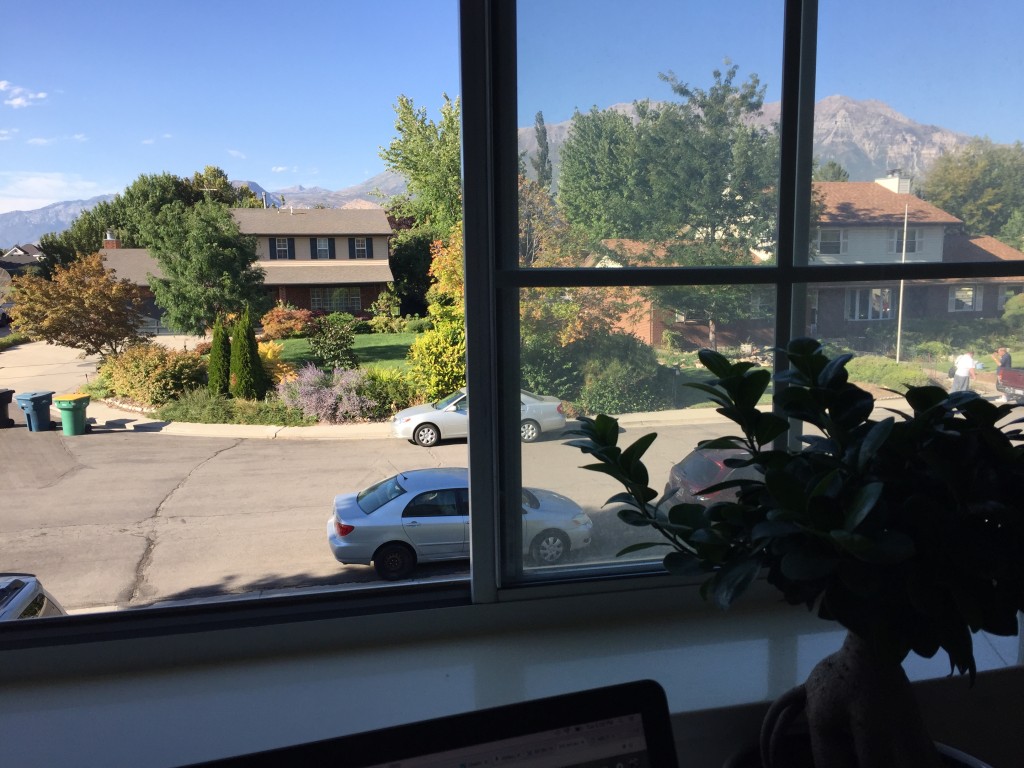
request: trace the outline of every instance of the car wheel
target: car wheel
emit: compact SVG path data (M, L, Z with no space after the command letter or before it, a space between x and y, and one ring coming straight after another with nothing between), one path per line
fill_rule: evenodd
M561 562L567 557L570 547L569 539L563 532L551 529L544 531L535 537L530 547L530 554L535 563L542 565L552 565Z
M414 429L413 438L416 444L423 447L429 447L437 443L440 438L439 431L433 424L426 423L418 426Z
M378 575L383 579L391 581L406 578L413 570L416 563L416 555L408 546L398 543L389 543L378 549L373 558L374 567Z
M541 434L541 430L539 425L536 421L527 419L521 423L521 440L525 443L531 443L537 441Z

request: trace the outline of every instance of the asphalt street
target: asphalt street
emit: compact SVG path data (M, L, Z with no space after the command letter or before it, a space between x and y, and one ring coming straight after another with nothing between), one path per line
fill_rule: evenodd
M116 430L66 437L59 432L29 433L15 408L16 428L0 431L0 461L5 479L0 517L0 570L36 573L69 610L122 609L172 600L377 581L371 567L341 565L334 560L326 544L326 525L334 494L358 490L397 471L423 467L467 465L466 441L451 441L427 450L396 439L329 440L216 438ZM608 477L580 469L586 457L557 437L523 446L524 484L555 489L579 501L595 519L595 545L574 560L612 558L632 531L620 523L611 511L601 511L602 502L619 490ZM650 453L652 475L656 478L715 428L698 424L657 428L661 436ZM465 562L417 568L416 578L436 578L466 572ZM627 440L652 430L640 426Z

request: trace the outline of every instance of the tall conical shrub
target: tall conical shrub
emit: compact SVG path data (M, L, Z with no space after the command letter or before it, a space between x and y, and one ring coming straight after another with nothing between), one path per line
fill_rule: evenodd
M231 345L229 335L222 318L218 316L214 324L211 345L208 362L208 386L210 393L216 396L229 394L230 387Z
M230 379L230 392L237 398L256 400L264 399L270 383L259 357L257 344L248 306L236 322L232 333Z

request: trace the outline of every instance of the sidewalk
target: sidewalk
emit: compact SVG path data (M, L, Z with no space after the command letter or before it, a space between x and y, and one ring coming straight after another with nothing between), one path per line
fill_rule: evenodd
M93 431L143 431L177 435L258 439L309 439L351 440L385 438L390 436L390 423L371 423L293 427L165 422L144 414L115 408L102 402L91 402L87 410L87 418ZM16 393L35 391L53 391L57 394L74 392L96 374L97 358L84 356L77 350L35 342L13 347L0 353L0 388L14 389ZM720 418L710 406L658 412L626 414L618 419L623 428L640 429L659 426L706 422ZM154 340L173 348L191 348L202 339L196 337L162 336ZM878 401L878 407L904 410L908 407L902 398ZM60 423L59 411L51 409L53 420ZM991 397L982 383L980 395ZM21 423L20 412L12 415ZM12 411L18 411L17 405L11 404Z

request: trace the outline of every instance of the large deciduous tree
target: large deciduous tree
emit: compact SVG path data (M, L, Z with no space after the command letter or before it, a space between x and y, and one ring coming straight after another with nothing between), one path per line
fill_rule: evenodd
M1000 145L988 139L976 138L956 151L938 157L924 181L921 191L923 198L963 220L966 228L971 234L998 236L1016 210L1024 210L1024 144Z
M400 95L395 106L396 117L395 128L397 135L386 148L381 148L380 155L388 169L402 176L406 181L408 190L407 194L392 201L394 210L400 215L412 217L418 226L429 228L437 237L445 237L455 224L461 222L461 164L460 103L458 99L451 100L445 93L438 123L428 119L426 108L417 108L409 97Z
M164 207L157 218L156 232L151 252L163 271L163 277L151 277L150 282L157 304L165 310L168 324L182 332L200 334L211 327L217 315L240 312L248 305L261 315L271 303L262 288L264 274L257 264L255 238L241 234L227 206L211 200L204 200L189 208L179 201Z
M83 350L87 354L109 355L118 353L129 345L143 340L145 336L138 329L144 319L142 290L127 279L118 280L113 272L104 268L99 254L92 254L64 266L55 266L51 280L35 275L17 276L12 282L12 320L19 330L28 334L31 338Z

